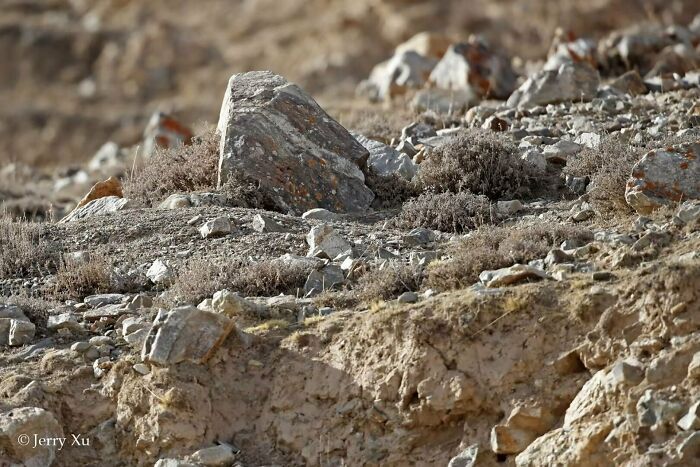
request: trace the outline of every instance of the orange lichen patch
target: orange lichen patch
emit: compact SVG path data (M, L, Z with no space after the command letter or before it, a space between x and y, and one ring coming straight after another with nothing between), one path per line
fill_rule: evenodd
M113 176L104 181L98 182L93 185L87 194L83 197L72 211L64 217L64 219L69 218L73 212L92 201L109 196L115 196L123 199L123 192L121 182L117 178Z
M682 162L684 163L681 163L679 167L684 170L688 168L689 166L690 165L686 162Z
M121 182L115 177L111 177L104 181L95 183L90 190L81 200L77 205L76 208L81 207L93 200L108 196L112 196L123 197L123 194Z

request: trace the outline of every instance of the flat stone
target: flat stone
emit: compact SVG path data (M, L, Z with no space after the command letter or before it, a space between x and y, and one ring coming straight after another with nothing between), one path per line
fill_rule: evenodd
M338 220L340 217L339 215L326 209L322 208L314 208L303 213L302 216L303 219L316 220L325 221L329 222Z
M334 120L303 90L282 77L269 72L249 72L233 75L229 81L222 105L217 130L221 137L221 144L218 186L222 186L229 178L241 176L256 180L259 187L282 212L303 211L320 207L336 212L365 212L375 196L363 181L369 152Z
M96 308L105 305L109 305L114 304L121 303L126 296L124 294L112 293L107 294L103 294L93 295L87 297L82 301L92 308Z
M189 460L199 465L217 467L221 467L231 465L235 458L236 451L231 446L223 444L224 445L220 445L198 450L189 456Z
M185 361L200 363L206 362L220 346L235 327L234 322L222 314L200 310L192 306L185 306L175 308L169 311L161 310L158 314L143 345L142 360L161 365L169 365Z
M539 279L548 278L547 274L539 268L527 265L517 264L510 267L491 271L483 271L479 276L481 283L488 287L499 287L513 284L530 279Z
M688 411L677 423L680 428L685 431L694 430L700 430L700 400L691 406Z
M65 223L85 219L90 217L99 216L110 214L130 207L130 202L128 199L114 196L107 196L89 202L86 204L74 210L58 222Z
M221 216L209 221L208 221L199 229L200 235L204 238L214 238L224 236L229 234L232 230L231 222L227 216Z
M82 325L78 321L78 317L74 314L69 312L67 313L62 313L58 315L53 315L48 317L47 324L47 328L52 331L57 331L61 329L66 329L72 332L79 332L83 331Z
M96 321L102 318L116 318L124 314L132 313L132 311L128 310L124 305L120 304L115 304L111 305L107 305L87 311L81 315L85 321Z

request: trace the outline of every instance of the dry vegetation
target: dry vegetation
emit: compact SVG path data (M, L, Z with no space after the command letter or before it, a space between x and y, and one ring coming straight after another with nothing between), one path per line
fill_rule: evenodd
M465 191L457 193L426 193L404 203L396 222L399 227L410 229L417 227L423 227L446 232L463 232L471 230L491 220L491 204L488 198Z
M250 262L240 259L232 259L222 263L215 264L209 261L201 260L191 260L180 272L167 294L169 302L195 304L206 298L210 298L217 291L227 289L233 292L237 292L244 296L274 296L280 294L287 294L298 295L298 289L302 289L311 270L310 268L275 260L269 260L257 262Z
M427 269L426 286L439 290L447 290L467 287L477 282L481 271L492 270L543 258L551 248L556 247L565 240L590 240L592 236L591 232L574 226L545 224L517 226L484 226L454 244L449 252L452 258L447 261L434 262Z
M396 262L386 264L382 267L371 270L360 277L354 290L358 299L366 303L370 303L374 301L387 300L394 298L404 292L419 290L423 279L423 274L420 268L405 264Z
M529 185L533 177L528 168L518 155L517 149L512 143L504 141L500 136L491 132L480 130L467 130L434 149L421 165L421 169L418 175L418 182L423 190L439 193L448 192L456 193L467 191L485 196L492 200L517 198L527 194Z
M589 177L591 185L589 192L591 202L603 212L632 213L632 209L625 201L625 187L633 166L643 156L644 148L633 146L618 137L605 137L598 148L594 149L586 148L566 163L565 173L579 177Z
M195 137L192 144L170 149L157 148L152 156L144 163L142 168L131 174L124 183L124 193L126 197L150 207L162 200L172 193L202 190L215 190L217 181L216 177L218 167L219 151L218 140L212 130L201 136Z
M399 208L407 201L420 193L418 187L413 183L398 175L394 175L387 177L374 174L371 171L365 178L366 185L374 192L375 198L371 206L376 209L392 209Z
M15 277L23 277L31 272L38 273L55 268L59 253L59 249L42 238L42 225L21 219L16 220L5 214L0 214L0 279Z
M105 255L99 254L92 254L86 261L81 261L65 258L60 262L56 277L55 287L52 297L59 300L72 299L80 300L89 295L101 293L106 293L116 291L112 279L112 274L111 267Z

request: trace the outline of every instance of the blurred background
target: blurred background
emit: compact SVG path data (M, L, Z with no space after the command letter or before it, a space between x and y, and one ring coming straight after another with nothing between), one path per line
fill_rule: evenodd
M332 112L353 103L355 87L378 62L388 58L396 45L421 31L436 31L462 38L477 32L511 56L533 61L544 58L557 26L579 35L601 37L609 31L644 21L666 24L687 23L700 11L700 0L233 0L0 0L0 168L15 163L44 171L88 161L105 140L128 146L139 141L149 117L156 109L172 112L194 128L207 122L215 124L226 81L233 72L268 68L303 86Z

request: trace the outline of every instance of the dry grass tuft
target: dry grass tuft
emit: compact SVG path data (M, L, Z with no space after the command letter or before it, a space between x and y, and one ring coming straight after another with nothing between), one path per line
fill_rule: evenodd
M294 264L289 264L276 260L268 260L257 262L250 262L240 259L233 259L219 265L206 260L196 260L190 261L177 277L167 294L169 303L183 303L196 304L206 298L210 298L215 292L224 289L239 293L243 296L263 296L268 297L283 294L298 295L298 289L302 288L312 269Z
M112 292L114 288L112 281L112 273L110 264L103 255L95 254L90 256L89 261L76 261L69 259L65 259L60 263L56 275L56 279L53 297L60 300L71 299L80 300L89 295Z
M59 256L59 248L42 239L42 225L21 219L15 220L5 213L0 215L0 279L15 277L24 277L30 274L39 274L49 269L55 269Z
M393 262L386 265L382 268L373 269L363 275L357 282L354 291L360 301L366 303L395 298L404 292L419 290L423 279L423 273L421 269L413 266L397 262Z
M438 194L430 193L423 194L403 204L402 209L396 220L397 225L402 228L412 229L417 227L421 227L448 232L462 232L471 230L491 220L491 202L484 196L478 196L466 191L456 193L447 192Z
M642 156L645 149L633 146L618 137L612 136L603 139L599 148L595 149L586 148L568 161L564 171L568 174L579 177L589 177L591 182L589 194L592 204L602 212L609 212L631 213L632 209L625 201L625 193L626 183L630 176L633 166Z
M375 193L375 198L372 203L372 207L376 209L393 209L401 207L407 201L421 193L417 185L398 175L389 176L387 177L374 174L370 170L365 179L365 184Z
M213 130L201 136L195 137L192 144L171 149L157 148L152 156L143 162L143 167L125 180L124 185L124 193L126 197L150 207L161 201L169 195L174 193L216 189L219 157L219 141Z
M485 196L492 200L509 199L527 194L529 183L533 177L528 168L520 158L516 147L492 132L471 129L466 130L433 150L422 164L418 176L418 182L424 191L431 191L437 193L449 192L456 193L467 191Z
M505 227L483 226L452 246L450 253L452 257L449 261L432 262L427 269L426 286L438 290L447 290L468 287L478 281L479 274L485 270L492 270L510 266L517 263L523 263L544 257L550 249L557 246L564 240L590 240L592 236L591 232L574 226L545 224L536 225Z

